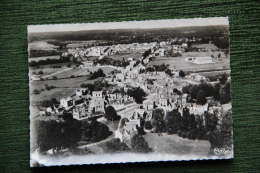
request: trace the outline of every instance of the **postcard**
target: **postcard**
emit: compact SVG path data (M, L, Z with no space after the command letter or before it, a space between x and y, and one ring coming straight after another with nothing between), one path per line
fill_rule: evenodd
M28 58L30 97L30 167L113 163L193 160L230 159L234 157L232 119L230 61L229 36L229 24L228 17L180 19L122 22L69 24L43 25L34 25L28 26Z

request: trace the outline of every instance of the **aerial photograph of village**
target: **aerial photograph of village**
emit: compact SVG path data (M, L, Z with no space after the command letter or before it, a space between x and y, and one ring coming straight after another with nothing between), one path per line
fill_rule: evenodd
M30 98L30 121L31 167L63 165L138 162L216 159L228 159L233 158L233 137L232 120L229 36L229 27L228 18L224 17L217 18L206 18L148 21L81 24L35 25L28 26L28 55Z

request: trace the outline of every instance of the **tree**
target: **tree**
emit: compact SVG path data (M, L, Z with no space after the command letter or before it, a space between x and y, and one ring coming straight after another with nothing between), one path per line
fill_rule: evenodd
M95 120L92 120L90 124L90 125L89 129L86 129L90 132L88 132L89 136L87 136L90 141L93 142L97 142L105 139L113 133L110 130L109 132L109 127Z
M166 131L165 113L163 109L159 108L158 109L154 109L152 113L152 125L157 133L161 133Z
M115 94L116 93L120 93L120 90L118 89L116 89L111 93Z
M185 93L189 93L192 99L197 99L197 93L201 90L205 93L205 97L213 96L214 92L214 86L212 84L204 82L203 82L198 85L193 85L191 86L189 85L183 88L183 92Z
M136 134L131 138L131 146L133 151L135 152L139 152L144 153L151 152L152 150L153 149L149 148L147 141L141 136L140 136Z
M197 94L197 104L204 105L206 102L207 104L206 93L205 95L204 91L200 90Z
M177 110L179 109L175 109L167 113L166 118L167 133L170 134L176 134L180 128L181 124L181 115L179 111Z
M233 133L232 125L233 121L232 120L232 115L231 111L227 112L223 115L221 122L220 128L221 140L222 147L227 147L231 148L233 143L233 138L232 131Z
M56 98L51 98L51 102L54 104L57 104L58 102Z
M218 122L218 118L216 114L216 113L211 114L207 112L204 113L205 123L205 127L208 132L211 132L209 131L213 132L215 129L216 131L216 129Z
M128 89L127 92L128 95L134 98L137 103L142 104L143 102L143 97L147 95L146 94L142 88L138 87L136 88Z
M103 71L102 69L98 69L97 74L98 77L102 77L106 76Z
M125 144L126 143L121 142L119 138L113 138L113 139L105 143L103 149L106 153L113 153L128 152L132 150Z
M230 86L230 82L229 82L227 83L226 83L222 89L220 99L220 103L223 104L229 103L231 100L231 95Z
M46 151L52 148L56 148L58 149L76 146L77 142L79 141L81 137L81 133L79 128L78 127L78 126L80 122L76 120L62 122L58 122L55 120L51 120L47 121L37 120L35 124L36 126L36 134L37 132L36 143L38 147L40 147L41 151Z
M41 74L44 74L42 70L38 72L39 76Z
M40 93L36 88L34 91L33 89L33 94L36 95L40 94Z
M220 91L221 87L220 83L217 83L215 87L213 96L215 100L220 100Z
M112 106L107 106L107 108L105 108L105 115L104 115L106 119L110 120L114 120L118 119L118 116L116 111L114 107Z
M181 77L185 77L186 76L184 72L181 70L180 69L179 76Z
M150 121L146 121L144 125L145 129L150 130L153 128L153 127Z
M221 53L219 53L218 56L218 58L221 58Z
M36 61L32 61L30 62L29 63L29 67L33 67L38 66L38 63Z
M222 84L223 86L226 82L228 78L228 76L225 72L220 79L221 86Z

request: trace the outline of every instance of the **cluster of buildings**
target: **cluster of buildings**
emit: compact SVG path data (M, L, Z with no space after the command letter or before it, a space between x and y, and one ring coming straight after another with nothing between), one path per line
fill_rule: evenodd
M122 52L131 50L146 51L150 49L152 51L151 53L155 56L165 56L167 51L171 51L174 53L180 53L184 52L188 45L187 43L183 43L180 45L173 45L171 41L162 41L158 43L157 42L145 43L140 43L124 44L120 44L109 46L95 46L87 48L72 48L62 54L62 57L66 57L71 56L76 59L87 60L89 56L90 57L97 57L101 59L105 56L116 54L118 52Z
M73 117L74 118L80 120L86 118L90 116L103 115L105 112L105 108L110 105L114 107L116 111L119 111L123 109L125 104L134 102L134 99L125 93L118 93L108 92L104 93L103 91L94 91L90 94L88 93L88 89L86 88L79 88L81 89L77 89L75 94L66 98L61 98L59 104L54 104L53 107L49 107L45 109L45 111L40 110L39 114L42 115L51 114L62 115L66 112L72 113Z

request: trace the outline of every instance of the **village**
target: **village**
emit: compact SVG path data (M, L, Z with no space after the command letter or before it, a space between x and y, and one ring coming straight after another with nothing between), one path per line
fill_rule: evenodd
M183 92L185 87L205 83L214 87L219 81L211 81L206 77L197 73L192 73L186 70L185 72L175 66L167 65L163 64L155 66L149 64L154 63L159 57L164 57L170 52L172 53L183 54L188 45L185 43L178 45L173 45L169 42L164 41L159 43L154 42L140 44L138 43L109 46L98 46L87 48L78 48L70 49L62 53L61 57L69 57L74 61L80 62L76 68L87 71L93 68L99 69L106 68L110 68L113 70L103 76L97 85L105 84L113 87L109 89L101 88L95 92L88 87L81 87L75 90L74 94L60 99L54 104L49 107L44 108L40 108L38 116L57 116L61 117L66 114L72 115L73 119L81 121L88 121L95 116L99 122L109 121L104 118L107 113L106 109L111 106L120 120L113 115L110 121L114 118L118 124L113 133L114 138L119 138L121 142L129 143L135 134L144 135L147 133L158 133L158 129L152 128L144 124L151 124L154 120L154 110L162 110L164 120L169 112L176 110L183 116L183 112L188 109L191 115L192 114L201 116L202 122L205 125L204 113L207 112L212 114L217 113L219 123L223 114L231 110L231 106L230 102L223 104L217 103L211 104L217 101L211 96L205 97L206 101L202 104L197 104L196 99L191 101L189 94ZM117 65L102 63L103 59L128 50L145 52L138 58L129 57ZM204 56L200 57L192 57L182 58L188 63L196 65L206 64L208 65L221 62L210 56ZM128 91L134 88L137 88L143 92L143 95L137 99ZM34 75L31 79L35 81L43 80L47 80L45 76ZM227 82L230 82L230 77L227 77ZM199 51L209 51L207 50L199 49Z

